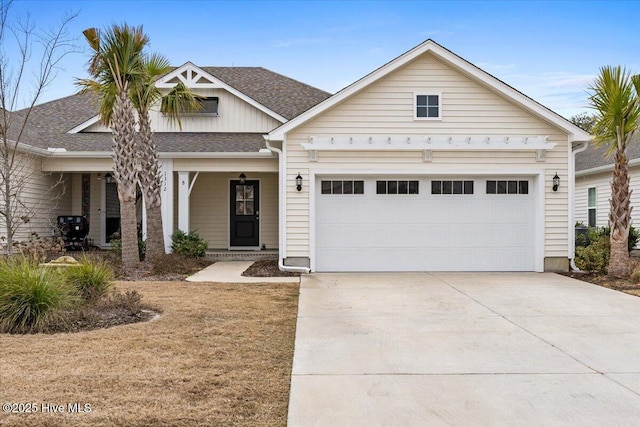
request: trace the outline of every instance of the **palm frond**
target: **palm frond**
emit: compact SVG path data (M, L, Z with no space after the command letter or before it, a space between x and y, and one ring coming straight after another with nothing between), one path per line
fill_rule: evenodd
M162 97L161 106L161 112L169 118L170 123L175 123L176 121L181 130L182 129L181 124L180 115L194 113L201 111L203 106L199 100L203 98L193 93L187 86L181 82L175 85L168 94Z
M596 119L592 130L595 146L605 146L607 155L611 156L617 151L624 152L631 137L638 128L640 116L640 101L629 74L622 66L605 66L600 69L600 73L590 88L592 93L589 97L592 108L596 110Z

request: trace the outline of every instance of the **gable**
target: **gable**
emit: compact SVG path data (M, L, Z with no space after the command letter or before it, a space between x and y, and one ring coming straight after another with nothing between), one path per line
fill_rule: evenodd
M566 133L535 116L511 100L500 95L444 63L441 59L428 52L368 86L309 121L301 127L306 133L320 134L333 132L337 134L365 135L381 131L393 135L429 135L434 136L465 135L554 135L566 137ZM441 100L441 118L436 120L420 120L415 117L415 99L418 94L437 94Z
M549 124L560 131L572 141L586 141L590 140L590 135L560 116L511 87L446 49L431 40L427 41L398 57L339 92L330 98L314 107L270 133L268 138L273 141L280 141L284 139L284 135L306 123L319 117L328 111L371 86L402 70L413 62L419 61L429 54L450 69L492 92L502 99L508 100L510 104Z

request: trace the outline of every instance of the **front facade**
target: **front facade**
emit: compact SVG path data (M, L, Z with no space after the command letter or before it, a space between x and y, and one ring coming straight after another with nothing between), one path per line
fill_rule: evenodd
M527 271L566 270L573 255L573 153L588 141L587 133L432 41L427 41L331 97L326 93L264 70L233 68L200 68L188 63L159 80L158 87L167 89L180 80L187 83L196 93L207 97L207 113L185 118L179 131L158 113L153 119L163 171L163 217L166 237L177 229L199 231L212 249L265 251L278 249L281 267L306 271ZM118 224L110 178L109 132L93 114L70 126L62 138L41 142L41 149L50 149L42 164L42 171L64 174L72 184L67 203L73 213L89 216L93 241L106 246ZM554 191L552 183L556 174L562 184Z

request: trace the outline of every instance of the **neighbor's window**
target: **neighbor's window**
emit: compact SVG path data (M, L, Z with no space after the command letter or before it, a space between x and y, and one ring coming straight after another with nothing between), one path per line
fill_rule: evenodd
M461 194L470 195L474 194L474 181L470 180L437 180L431 181L431 194Z
M419 94L415 96L415 119L440 119L441 107L440 103L441 97L440 95Z
M529 194L529 182L525 180L487 180L486 183L486 194Z
M419 194L419 182L416 180L380 180L376 182L376 194Z
M596 227L596 187L588 188L588 227Z
M364 181L360 180L322 180L321 183L321 194L338 194L343 195L360 194L364 194Z

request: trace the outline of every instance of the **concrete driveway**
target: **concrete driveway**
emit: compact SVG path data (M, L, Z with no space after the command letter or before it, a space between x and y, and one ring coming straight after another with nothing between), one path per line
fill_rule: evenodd
M640 425L640 298L620 293L551 273L390 273L386 274L318 274L302 277L289 410L289 426L549 426L556 425L605 426Z

